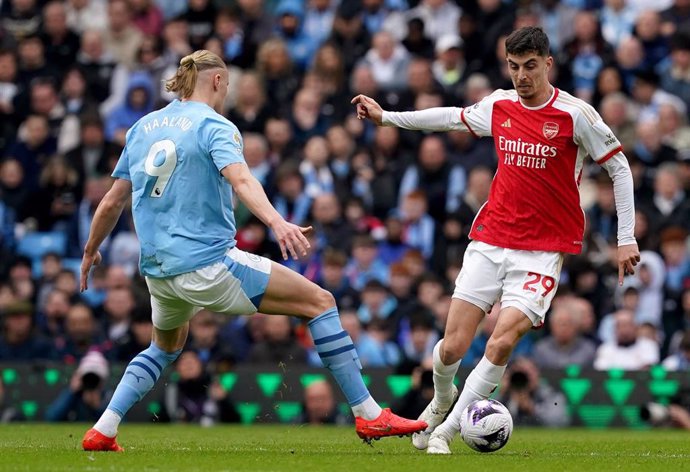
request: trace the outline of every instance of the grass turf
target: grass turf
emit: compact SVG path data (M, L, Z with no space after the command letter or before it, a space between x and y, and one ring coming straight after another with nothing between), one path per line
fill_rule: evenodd
M125 453L86 453L80 449L80 442L87 425L79 424L46 425L40 424L11 424L0 426L0 470L5 471L181 471L323 471L332 472L393 471L397 472L492 471L564 471L657 470L661 471L690 470L690 436L688 432L664 430L647 431L566 429L556 430L517 428L507 446L496 453L482 454L471 451L458 437L452 444L453 456L430 456L414 449L408 439L390 438L375 442L372 448L363 444L355 435L354 428L340 427L276 426L224 426L209 428L175 425L124 425L120 433L120 442L126 449Z

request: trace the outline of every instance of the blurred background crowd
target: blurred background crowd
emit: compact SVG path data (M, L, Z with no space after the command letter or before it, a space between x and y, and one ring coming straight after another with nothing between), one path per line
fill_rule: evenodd
M357 119L349 99L360 92L376 98L385 109L401 111L432 107L472 105L497 88L511 88L502 42L513 28L540 24L550 37L554 63L552 83L593 104L621 141L634 174L636 203L636 236L643 254L638 272L617 286L616 218L611 181L591 160L586 166L580 188L588 225L582 255L566 257L559 289L545 327L526 336L515 353L525 365L518 382L529 384L541 368L580 367L642 369L661 363L670 370L690 370L690 126L690 0L64 0L0 0L0 361L52 360L77 366L94 349L112 362L127 362L151 342L149 294L137 270L139 248L130 213L126 212L102 247L104 263L93 271L90 290L79 294L77 271L95 208L107 190L128 128L141 117L174 99L160 82L174 73L181 57L203 47L224 57L231 78L225 114L243 133L246 162L282 215L292 223L314 226L309 256L286 264L335 294L344 326L354 340L364 367L389 367L402 374L430 364L431 350L443 332L454 281L461 267L471 221L487 197L497 163L491 140L459 132L436 134L377 127ZM203 311L192 320L188 348L175 368L201 386L239 363L321 365L303 324L285 317L261 315L231 318ZM280 261L280 251L265 227L239 205L236 211L238 248ZM471 366L479 360L497 317L496 309L486 319L462 365Z

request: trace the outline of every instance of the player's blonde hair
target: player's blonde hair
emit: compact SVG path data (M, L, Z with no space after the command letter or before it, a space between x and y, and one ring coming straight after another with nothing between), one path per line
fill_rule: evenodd
M174 77L166 81L166 91L171 92L178 93L181 98L189 98L194 91L198 75L201 71L212 69L225 69L225 63L219 56L212 52L207 50L198 50L184 57L180 60L180 64Z

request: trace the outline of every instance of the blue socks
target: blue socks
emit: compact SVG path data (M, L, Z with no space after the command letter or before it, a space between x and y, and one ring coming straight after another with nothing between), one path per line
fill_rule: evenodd
M132 406L143 398L153 387L165 368L177 359L180 354L181 350L170 353L163 351L152 342L150 346L139 354L129 363L121 380L117 387L107 408L115 412L122 418Z
M332 373L351 407L358 405L371 397L360 373L361 365L354 345L349 335L343 330L336 306L307 322L317 351L325 367Z

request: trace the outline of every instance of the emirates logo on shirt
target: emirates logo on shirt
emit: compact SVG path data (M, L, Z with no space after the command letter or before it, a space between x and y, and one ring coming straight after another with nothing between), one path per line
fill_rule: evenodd
M546 122L543 126L543 134L548 140L553 139L558 134L559 130L559 126L557 123L551 122Z

